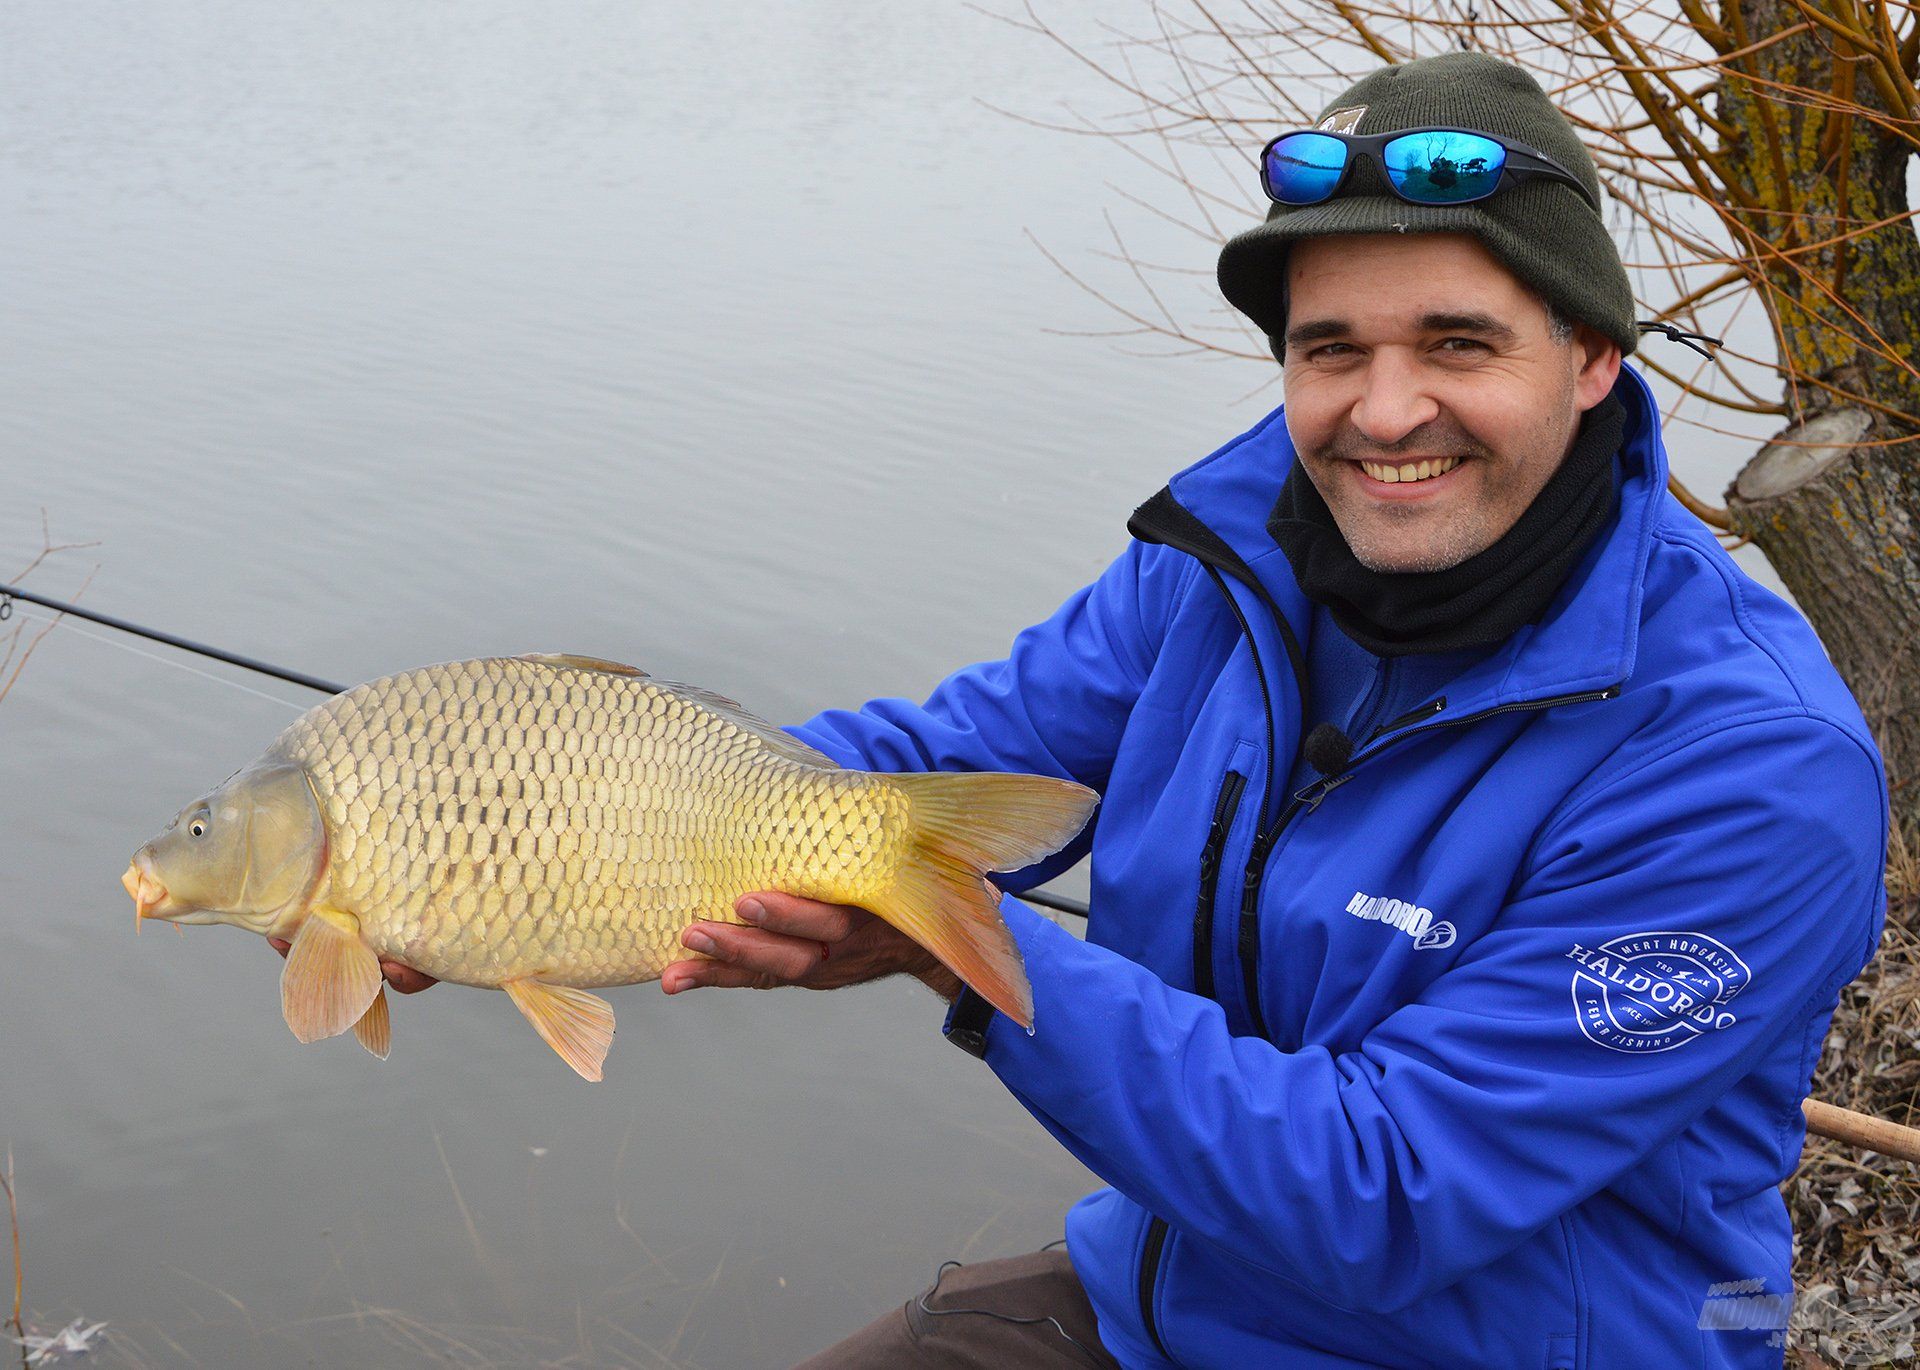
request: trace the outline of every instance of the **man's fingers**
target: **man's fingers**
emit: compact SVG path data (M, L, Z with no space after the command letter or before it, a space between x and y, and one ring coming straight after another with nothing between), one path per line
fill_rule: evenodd
M743 896L735 910L751 925L698 921L682 931L680 943L704 958L676 962L663 972L660 983L668 995L700 986L774 988L785 984L823 991L863 983L904 971L918 974L937 963L923 948L867 910L776 894Z
M661 985L664 992L671 995L699 987L752 988L767 989L779 987L780 981L746 967L712 960L690 960L672 963L662 974Z
M383 959L380 963L385 980L400 994L415 994L437 983L436 979L402 963Z
M742 968L753 975L784 983L801 983L826 959L822 954L823 942L793 937L752 927L700 922L686 929L681 938L683 945L725 963Z
M735 913L748 923L772 933L834 944L847 938L861 922L874 916L857 906L828 903L775 892L762 892L743 896L735 905Z

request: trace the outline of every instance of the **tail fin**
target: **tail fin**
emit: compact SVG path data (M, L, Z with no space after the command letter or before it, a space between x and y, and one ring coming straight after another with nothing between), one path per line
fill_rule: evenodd
M1032 996L1020 951L998 912L999 895L985 879L985 872L1021 869L1065 846L1083 828L1098 798L1093 791L1072 782L1045 777L992 773L907 773L885 777L909 798L911 855L901 866L892 889L872 902L872 910L934 954L950 970L1000 1010L1030 1030L1033 1023Z

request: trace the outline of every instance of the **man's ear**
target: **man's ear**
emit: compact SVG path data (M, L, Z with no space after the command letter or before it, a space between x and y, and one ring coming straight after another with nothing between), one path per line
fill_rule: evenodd
M1623 361L1618 343L1585 323L1577 323L1571 344L1578 368L1574 383L1575 408L1583 414L1602 401L1612 391Z

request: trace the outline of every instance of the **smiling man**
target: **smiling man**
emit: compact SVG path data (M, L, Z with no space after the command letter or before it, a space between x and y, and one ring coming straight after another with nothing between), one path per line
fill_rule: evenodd
M1083 942L1011 897L1002 905L1033 982L1035 1031L1004 1021L906 939L867 913L766 892L740 901L742 924L697 924L663 987L839 985L907 971L954 1000L944 1029L1105 1184L1067 1215L1066 1250L964 1266L812 1364L820 1366L1781 1366L1778 1332L1709 1315L1715 1288L1789 1292L1791 1231L1777 1186L1797 1162L1803 1097L1838 990L1872 955L1884 914L1885 779L1862 716L1798 613L1750 580L1669 493L1659 413L1624 356L1637 342L1627 278L1603 221L1593 165L1567 122L1522 71L1462 52L1377 71L1262 155L1271 215L1222 251L1222 289L1269 337L1284 366L1286 404L1142 504L1114 566L996 661L958 671L920 705L894 699L820 716L794 731L840 762L867 769L1028 769L1097 787L1098 823L1061 857L1005 880L1023 890L1091 853L1091 915Z

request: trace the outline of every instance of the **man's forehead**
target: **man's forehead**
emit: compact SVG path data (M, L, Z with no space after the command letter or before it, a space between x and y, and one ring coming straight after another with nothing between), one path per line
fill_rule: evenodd
M1519 280L1475 235L1461 232L1394 234L1371 233L1315 236L1299 239L1289 246L1286 266L1290 287L1298 289L1302 284L1351 278L1371 282L1383 290L1401 290L1439 275L1466 277L1484 285L1525 291ZM1395 273L1390 277L1377 277L1378 272Z
M1464 234L1328 236L1294 243L1287 256L1289 339L1302 327L1337 319L1351 328L1511 330L1535 311L1544 312L1544 303L1474 238Z

